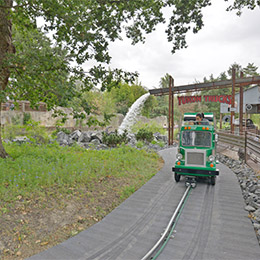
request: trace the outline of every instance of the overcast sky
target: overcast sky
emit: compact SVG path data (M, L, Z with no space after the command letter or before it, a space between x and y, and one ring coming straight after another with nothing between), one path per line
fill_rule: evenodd
M121 68L128 71L138 71L140 75L139 80L143 85L149 89L157 88L161 77L168 73L173 76L175 82L175 86L194 83L195 80L202 81L205 76L208 77L212 74L216 77L222 72L227 71L230 65L236 62L244 67L249 63L253 63L259 68L257 72L260 72L260 9L257 7L254 11L244 10L242 16L238 17L234 12L226 12L225 10L228 5L224 0L214 0L213 5L204 9L204 26L200 32L196 34L189 33L187 40L188 48L178 51L173 56L171 53L171 44L167 42L165 31L166 25L162 25L158 26L157 30L148 36L145 44L139 44L132 46L129 40L117 41L110 46L110 53L112 57L111 68Z

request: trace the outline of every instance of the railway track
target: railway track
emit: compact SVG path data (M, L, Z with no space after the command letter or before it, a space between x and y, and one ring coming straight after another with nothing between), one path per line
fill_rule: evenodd
M187 188L177 207L172 216L164 232L161 237L156 243L146 254L141 260L151 260L149 259L155 260L160 254L164 248L171 237L175 227L181 214L187 200L190 194L192 188L191 184L188 184Z
M247 213L244 209L244 203L236 177L232 171L223 165L219 164L220 174L214 186L198 181L196 189L186 188L185 182L182 178L179 183L175 182L171 171L172 160L175 156L176 149L168 149L161 152L166 164L161 171L139 190L101 221L78 235L48 250L30 258L30 260L78 259L87 260L137 260L145 259L170 260L178 259L201 260L229 260L233 259L242 260L249 259L260 260L260 251L257 239ZM185 206L179 205L181 201L185 202ZM175 239L171 239L173 230ZM177 229L175 226L178 220Z

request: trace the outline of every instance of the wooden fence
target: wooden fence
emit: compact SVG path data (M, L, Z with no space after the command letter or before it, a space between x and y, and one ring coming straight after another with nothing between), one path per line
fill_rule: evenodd
M260 162L260 135L254 134L255 133L246 132L245 137L245 154L250 157L250 159L256 162Z
M223 131L219 131L217 132L219 141L220 142L234 146L240 148L244 151L245 157L245 161L249 158L255 162L260 162L260 135L247 131L242 135L232 134L228 132Z
M41 102L38 103L38 108L31 108L30 103L29 101L17 101L17 103L16 107L14 101L9 101L5 103L1 103L1 108L0 106L1 111L7 111L11 110L25 112L46 112L47 110L47 106L45 103Z

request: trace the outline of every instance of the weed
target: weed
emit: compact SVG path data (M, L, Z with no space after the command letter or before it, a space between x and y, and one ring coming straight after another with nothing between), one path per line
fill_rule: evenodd
M102 133L102 142L110 147L115 147L124 143L125 144L127 144L129 141L128 134L126 130L122 133L124 134L119 134L117 130L113 133L111 133L109 134L105 132Z
M138 130L137 134L135 134L136 139L138 140L145 141L149 143L154 139L153 134L153 132L149 130L146 129L146 128L142 128Z
M0 159L0 197L2 212L8 209L7 205L4 208L2 203L11 203L18 200L17 198L22 198L23 203L33 197L37 197L42 198L53 192L56 194L74 194L83 185L91 190L95 187L94 183L97 183L111 177L124 177L128 176L132 178L141 171L146 177L152 169L153 165L157 164L158 158L156 154L139 151L131 147L123 145L117 149L100 151L90 150L85 150L80 147L62 147L54 144L37 146L33 144L25 144L19 145L12 143L10 144L4 144L7 151L12 157L5 159Z

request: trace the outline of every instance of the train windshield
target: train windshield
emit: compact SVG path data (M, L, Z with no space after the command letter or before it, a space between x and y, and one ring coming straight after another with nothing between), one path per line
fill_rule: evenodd
M211 134L210 132L202 131L186 131L182 132L182 145L185 146L192 146L207 147L211 147Z

